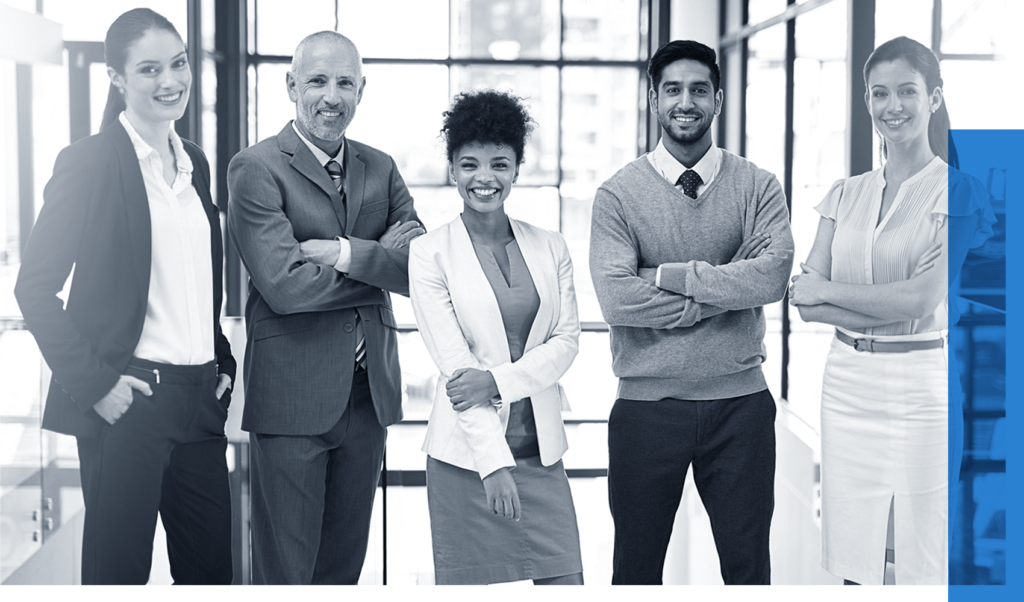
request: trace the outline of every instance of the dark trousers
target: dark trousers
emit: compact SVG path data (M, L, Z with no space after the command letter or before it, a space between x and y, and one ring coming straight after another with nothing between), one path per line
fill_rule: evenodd
M731 399L692 401L665 399L657 401L616 400L609 419L609 502L615 528L612 584L661 584L666 553L689 465L693 466L695 484L709 516L725 584L766 584L770 583L769 532L774 503L775 441L774 423L776 408L771 394L767 390Z
M149 382L153 394L149 398L134 390L133 402L116 423L105 427L99 438L77 438L85 512L83 536L82 584L146 584L149 578L158 512L165 527L172 578L175 584L230 584L233 576L231 546L231 507L224 430L229 392L218 400L215 394L217 375L214 362L201 366L175 366L134 359L124 373ZM159 385L152 370L160 370Z
M348 406L339 421L326 433L316 436L283 436L252 434L250 450L251 464L251 487L253 584L357 584L366 554L373 501L380 473L387 431L378 421L373 405L366 370L355 372Z

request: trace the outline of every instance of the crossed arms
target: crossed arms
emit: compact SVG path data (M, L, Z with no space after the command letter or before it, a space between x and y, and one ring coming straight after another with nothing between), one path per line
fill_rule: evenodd
M407 263L408 259L408 243L419 226L412 199L392 160L388 180L389 212L387 219L388 230L377 240L363 240L348 235L352 258L346 275L329 264L314 261L324 250L323 245L307 244L304 248L295 235L292 224L285 212L283 195L279 182L264 163L255 157L243 153L235 157L229 166L228 181L231 200L228 213L229 231L252 281L275 314L288 314L345 309L379 302L380 289L407 295L408 291ZM337 249L338 242L328 241Z
M757 201L757 210L751 234L747 236L728 264L715 265L702 261L661 264L658 282L658 268L638 268L642 264L637 242L625 218L621 201L604 188L598 190L594 203L591 236L590 265L595 289L605 319L610 325L660 329L691 327L703 320L728 311L762 306L783 298L792 263L793 247L784 195L777 181L773 177Z

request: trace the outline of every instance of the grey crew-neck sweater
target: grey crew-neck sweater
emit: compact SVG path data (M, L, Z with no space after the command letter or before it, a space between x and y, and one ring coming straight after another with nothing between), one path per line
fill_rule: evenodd
M593 208L590 255L591 275L604 317L610 326L614 373L619 379L618 398L639 400L679 399L690 400L724 399L754 393L767 388L760 364L766 359L764 306L784 298L793 262L794 249L785 197L774 175L723 149L720 169L712 184L696 199L690 199L664 179L644 156L626 165L597 190ZM771 242L761 257L729 263L744 240L759 232L771 233ZM660 289L654 282L657 267L662 266Z

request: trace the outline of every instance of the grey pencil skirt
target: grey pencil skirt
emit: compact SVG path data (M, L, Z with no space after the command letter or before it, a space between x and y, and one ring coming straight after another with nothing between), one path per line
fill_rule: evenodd
M521 518L518 522L495 515L487 506L484 488L478 473L459 468L427 456L427 488L436 584L484 584L556 577L582 572L578 527L569 483L561 461L545 468L538 457L516 458L517 466L511 471L521 501Z

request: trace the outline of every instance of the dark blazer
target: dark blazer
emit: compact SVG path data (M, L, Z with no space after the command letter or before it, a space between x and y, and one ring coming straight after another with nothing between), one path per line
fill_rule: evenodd
M44 412L42 428L76 436L97 437L106 422L91 408L112 389L132 357L140 339L147 310L151 264L151 222L148 199L136 152L124 127L116 121L105 130L63 149L55 162L54 173L44 189L45 202L25 248L14 292L25 320L53 374ZM208 161L199 147L183 139L184 147L193 162L193 182L210 222L213 273L215 349L219 372L234 377L236 364L219 323L222 294L222 241L218 210L211 199ZM74 266L74 274L66 308L58 295Z
M323 168L289 122L279 134L240 152L233 158L228 171L229 202L228 229L250 276L246 314L247 344L244 367L246 401L241 428L254 433L282 435L320 435L335 425L347 406L353 376L356 320L361 320L366 343L369 384L378 420L383 427L401 421L401 378L397 350L397 328L388 291L408 295L408 248L386 249L377 241L391 223L418 220L409 192L391 156L352 140L344 141L345 202ZM312 239L332 239L343 235L351 242L352 262L347 276L328 266L306 262L298 243Z

